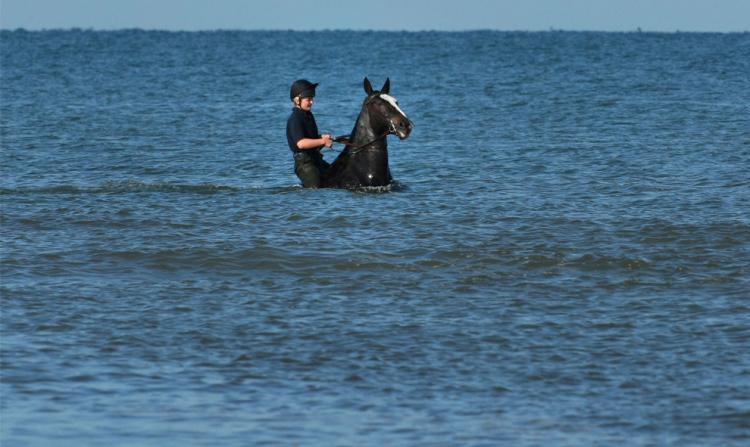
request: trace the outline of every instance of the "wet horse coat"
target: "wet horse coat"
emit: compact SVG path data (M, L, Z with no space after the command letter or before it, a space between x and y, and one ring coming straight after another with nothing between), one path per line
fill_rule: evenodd
M382 88L378 91L373 90L369 80L364 78L364 88L367 95L364 101L350 138L346 142L346 146L322 177L321 187L347 188L387 186L392 180L388 162L387 139L388 134L395 134L401 139L407 138L414 126L398 105L396 99L389 95L390 82L387 78Z

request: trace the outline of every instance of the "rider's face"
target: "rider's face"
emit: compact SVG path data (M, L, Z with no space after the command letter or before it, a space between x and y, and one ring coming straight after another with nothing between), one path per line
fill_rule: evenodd
M308 97L310 98L301 98L299 103L299 107L303 110L306 111L310 111L312 107L314 102L314 98Z

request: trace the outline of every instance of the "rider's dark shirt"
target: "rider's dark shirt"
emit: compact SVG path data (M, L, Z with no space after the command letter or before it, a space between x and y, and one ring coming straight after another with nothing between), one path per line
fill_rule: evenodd
M303 110L297 107L294 107L287 121L287 137L289 148L295 153L302 151L297 146L297 142L304 138L311 138L316 139L320 137L319 131L313 115L311 112Z

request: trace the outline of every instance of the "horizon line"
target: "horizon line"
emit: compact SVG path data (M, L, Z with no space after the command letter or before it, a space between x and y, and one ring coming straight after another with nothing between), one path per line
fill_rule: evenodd
M534 33L564 32L577 33L633 33L656 34L741 34L750 32L750 30L727 30L723 31L709 30L684 30L680 29L670 30L653 30L636 27L635 29L619 30L595 29L571 29L550 27L546 29L510 29L488 28L444 29L408 29L344 28L308 29L276 28L217 28L195 29L148 28L138 27L100 28L92 27L65 27L33 28L19 27L11 28L0 25L0 32L43 32L58 31L112 32L131 31L154 32L194 33L209 32L289 32L312 33L339 32L373 32L396 33L460 33L483 32Z

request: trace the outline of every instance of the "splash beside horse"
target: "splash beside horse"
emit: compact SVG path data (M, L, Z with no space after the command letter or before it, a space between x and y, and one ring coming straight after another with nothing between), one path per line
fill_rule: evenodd
M390 81L388 77L380 91L373 90L370 80L364 77L364 89L367 94L351 135L347 138L341 137L337 138L337 142L345 142L346 146L322 177L320 187L339 188L352 188L386 186L391 183L392 179L388 163L387 136L391 134L396 135L402 140L408 137L414 125L399 106L395 98L389 95Z

